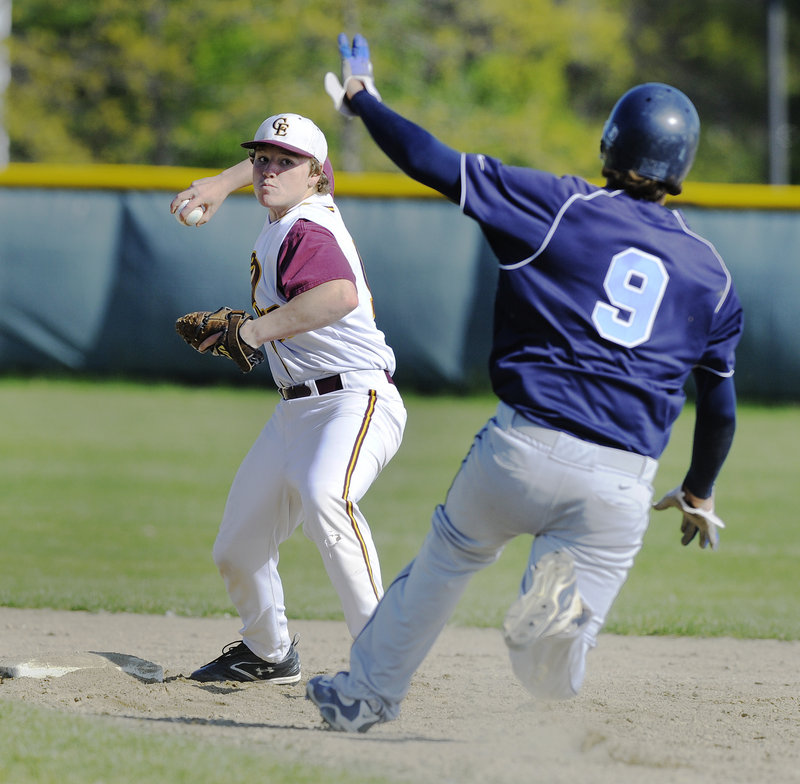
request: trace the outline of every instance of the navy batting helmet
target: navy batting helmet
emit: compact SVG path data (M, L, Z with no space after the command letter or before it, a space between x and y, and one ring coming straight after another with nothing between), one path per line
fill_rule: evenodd
M664 183L671 194L678 194L681 190L681 183L691 168L699 139L700 123L695 107L687 96L677 89L666 84L653 82L639 85L626 92L615 104L604 127L600 148L605 167L623 173L631 170L643 177Z

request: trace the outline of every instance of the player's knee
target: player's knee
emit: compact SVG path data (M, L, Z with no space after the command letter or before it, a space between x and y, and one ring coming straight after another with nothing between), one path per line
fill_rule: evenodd
M461 532L453 523L448 516L444 506L440 505L435 509L432 519L432 532L438 539L441 546L438 551L449 553L450 557L465 567L470 566L474 569L480 569L494 562L499 556L502 550L501 546L494 543L481 543Z
M237 560L234 555L233 549L227 546L227 544L219 539L217 539L214 544L212 551L212 557L214 562L221 574L226 574L236 567Z
M537 699L549 701L560 701L572 699L579 693L583 681L584 671L582 664L578 665L569 654L569 649L560 645L550 646L542 645L537 646L520 649L509 649L509 656L514 674L524 687Z
M309 478L305 485L299 490L306 519L313 517L320 511L335 508L344 508L346 503L343 497L343 489L340 482L333 483L329 480Z
M579 687L574 684L568 672L553 670L542 666L531 657L515 657L511 651L512 668L517 678L530 694L537 699L545 701L560 701L572 699L579 693Z
M529 692L537 699L543 701L564 701L572 699L577 696L579 690L574 689L570 685L560 684L545 681L531 684L524 684Z

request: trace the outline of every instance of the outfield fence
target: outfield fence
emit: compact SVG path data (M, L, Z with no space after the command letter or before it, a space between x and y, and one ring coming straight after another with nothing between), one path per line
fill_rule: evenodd
M188 350L174 332L175 317L190 310L249 306L249 257L265 215L247 188L233 196L207 226L189 229L178 224L167 210L173 194L212 171L162 167L12 165L0 172L0 372L58 371L193 381L239 380L244 384L273 384L264 366L244 378L231 363L215 362ZM488 388L487 365L496 263L476 224L434 192L400 174L339 174L336 178L336 199L366 265L379 325L398 354L397 382L419 391L481 391ZM746 327L738 358L737 387L743 399L800 401L800 355L794 322L800 290L800 186L717 185L688 183L682 196L670 204L681 209L693 229L713 242L731 271L745 309Z

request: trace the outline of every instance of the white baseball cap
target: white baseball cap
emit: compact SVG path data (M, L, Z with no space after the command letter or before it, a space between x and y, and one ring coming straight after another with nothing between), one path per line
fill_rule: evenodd
M266 119L259 127L254 136L253 140L240 144L245 148L253 148L261 144L270 144L304 156L314 158L322 165L326 161L328 148L326 139L323 133L310 119L292 113L274 115Z

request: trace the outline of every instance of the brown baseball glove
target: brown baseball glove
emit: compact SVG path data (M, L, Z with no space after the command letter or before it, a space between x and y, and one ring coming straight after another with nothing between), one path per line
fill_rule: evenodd
M262 351L247 344L239 335L240 326L253 317L240 310L233 310L227 307L222 307L215 312L203 311L189 313L176 320L176 330L182 339L201 353L210 353L215 356L223 356L231 360L246 374L265 359Z

